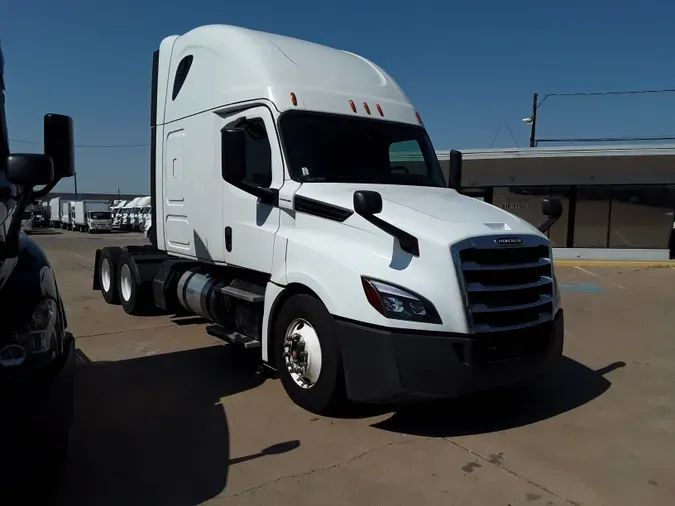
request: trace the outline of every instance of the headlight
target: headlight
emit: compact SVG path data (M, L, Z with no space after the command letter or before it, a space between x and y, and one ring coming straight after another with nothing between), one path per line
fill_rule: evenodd
M441 324L442 321L435 308L429 301L419 295L399 287L379 281L362 277L362 283L366 297L372 307L387 318L408 321Z
M44 355L48 353L55 353L56 335L56 327L58 319L58 307L54 299L44 299L35 307L30 321L26 322L20 330L15 330L12 334L18 344L12 344L7 346L0 351L0 366L9 367L20 366L29 355Z
M32 319L30 323L29 332L22 335L20 339L26 348L30 349L33 354L40 354L50 352L53 348L56 328L58 308L56 302L52 299L43 299L36 307L33 312Z

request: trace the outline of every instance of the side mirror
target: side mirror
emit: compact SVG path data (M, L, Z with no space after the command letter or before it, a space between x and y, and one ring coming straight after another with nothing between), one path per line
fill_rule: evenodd
M44 149L45 155L49 156L53 162L54 178L55 182L62 178L73 176L75 172L74 155L73 125L72 118L68 116L56 114L48 114L44 116Z
M6 174L7 178L11 183L31 188L38 185L48 185L54 181L54 174L53 161L49 156L38 154L12 154L7 157L7 170Z
M541 202L542 206L542 213L546 216L557 219L561 217L563 213L563 207L561 202L559 199L543 198Z
M448 186L457 190L458 192L461 188L462 170L462 152L455 150L450 150L449 169L449 173Z
M244 130L237 128L230 128L226 127L221 130L221 164L222 178L227 182L236 185L242 182L246 174L246 138Z
M563 207L560 199L544 198L542 200L542 213L549 217L546 221L538 227L537 227L540 232L544 233L550 229L563 214Z
M362 216L371 216L380 213L382 210L382 196L377 192L373 191L359 190L354 193L353 199L354 209L356 213Z

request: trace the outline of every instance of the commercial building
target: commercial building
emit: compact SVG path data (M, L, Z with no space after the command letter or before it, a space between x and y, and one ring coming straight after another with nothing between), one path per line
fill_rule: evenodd
M540 198L547 196L559 198L564 205L564 215L548 232L558 258L665 260L672 257L675 201L675 146L653 146L606 146L470 150L463 150L463 172L462 183L465 193L480 197L521 217L536 225L542 221ZM449 151L438 151L438 156L447 179L449 169Z

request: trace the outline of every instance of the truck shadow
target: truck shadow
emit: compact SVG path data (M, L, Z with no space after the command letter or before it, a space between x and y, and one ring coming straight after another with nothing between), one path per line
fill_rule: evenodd
M382 430L429 437L453 437L488 433L506 430L531 424L551 418L584 405L604 394L612 384L605 376L609 372L626 366L625 362L616 362L598 370L593 370L578 362L563 356L560 366L549 375L526 385L471 395L457 399L420 404L400 406L392 416L371 426Z
M189 505L198 504L213 498L225 489L227 482L230 450L227 418L220 398L255 388L265 380L257 374L228 347L215 346L199 349L114 362L90 362L85 358L79 360L76 381L76 407L68 454L59 484L50 503L62 505L121 505L130 506L138 504ZM293 450L299 446L299 441L288 441L236 460L248 460Z

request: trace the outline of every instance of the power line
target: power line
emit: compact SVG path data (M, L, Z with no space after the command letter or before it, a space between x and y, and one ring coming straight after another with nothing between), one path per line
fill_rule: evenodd
M143 143L141 144L74 144L76 148L103 149L133 148L144 147L148 147L151 145L148 143ZM10 142L16 143L38 145L43 145L43 142L36 141L20 140L10 139Z
M548 97L555 96L560 97L583 96L600 96L623 95L637 95L648 94L671 93L675 93L675 88L667 88L663 89L643 90L633 90L619 91L615 90L596 92L578 92L552 93L546 94L538 104L537 108L541 107L541 106Z
M504 124L505 124L512 139L516 146L516 147L520 147L514 136L508 123L508 121L505 121Z
M498 136L504 126L506 126L506 127L511 138L516 146L516 147L520 147L519 144L515 138L511 129L507 121L503 121L500 125L495 134L491 143L489 147L492 148L497 139Z

